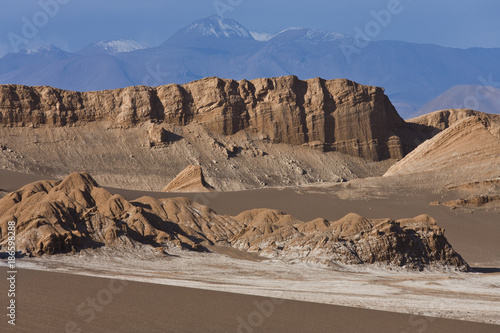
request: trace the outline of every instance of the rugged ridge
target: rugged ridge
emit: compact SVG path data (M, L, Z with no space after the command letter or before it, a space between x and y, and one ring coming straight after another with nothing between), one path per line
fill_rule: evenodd
M336 222L322 219L304 222L282 212L270 209L256 209L244 212L236 216L221 216L209 208L185 198L161 199L142 197L131 202L118 195L114 195L99 186L90 175L83 173L73 173L61 181L42 181L29 184L17 191L10 193L0 200L0 247L6 246L8 221L15 221L17 250L27 254L38 255L75 252L80 250L105 246L114 248L152 246L161 253L172 248L181 248L200 251L206 251L206 245L220 245L257 253L262 256L290 261L304 261L329 265L342 264L380 264L418 269L429 267L450 267L461 270L468 270L468 265L453 249L444 236L444 232L430 216L423 215L410 219L395 220L389 219L368 220L356 214L350 214Z
M31 87L16 85L0 85L0 124L7 126L65 126L80 125L95 121L109 121L118 126L132 126L150 121L180 126L199 124L216 134L231 135L243 131L273 143L284 143L296 145L311 143L322 145L323 149L337 151L371 160L400 159L418 144L408 137L408 126L398 114L382 88L366 86L345 79L325 80L319 78L303 81L294 76L236 81L212 77L182 85L173 84L156 87L137 86L114 90L81 93L46 87Z
M435 130L440 131L444 130L465 119L471 117L477 117L489 121L493 121L500 122L500 115L486 113L469 109L446 109L442 110L436 111L418 117L407 120L408 123L413 124L424 126L431 130Z

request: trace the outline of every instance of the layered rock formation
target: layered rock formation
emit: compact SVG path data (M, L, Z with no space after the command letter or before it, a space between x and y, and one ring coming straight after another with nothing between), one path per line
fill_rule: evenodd
M443 110L437 111L408 120L406 121L411 124L416 124L427 127L430 130L435 130L440 131L444 130L465 119L471 117L476 117L490 121L496 122L500 122L500 115L494 114L490 114L482 112L469 109L447 109Z
M421 125L436 129L439 133L419 146L404 158L395 164L386 172L385 176L419 173L433 173L444 179L449 183L459 185L468 182L495 179L500 178L500 116L486 114L470 110L445 110L411 120Z
M103 121L80 126L49 127L43 126L36 128L24 127L0 128L0 158L0 168L27 173L45 174L54 179L59 179L76 170L90 173L102 186L159 192L188 165L202 165L206 181L219 191L234 191L259 188L266 186L291 186L319 182L336 182L342 179L362 178L382 175L393 161L374 162L336 152L327 152L284 144L272 144L250 136L243 132L230 136L214 134L196 123L181 127L172 125L147 123L132 127L116 128ZM0 180L0 187L6 186Z
M75 252L82 249L106 246L120 248L150 245L161 250L176 247L195 250L204 250L207 244L223 245L257 253L262 256L292 261L307 261L330 265L341 263L350 264L370 264L374 263L415 268L450 266L460 270L467 270L469 265L455 252L434 220L425 215L411 219L395 220L387 219L369 220L355 214L350 214L338 221L331 222L320 218L306 223L286 214L272 209L257 209L244 212L236 216L220 216L209 208L184 198L166 199L157 200L150 197L143 197L130 202L99 187L89 174L73 173L61 181L43 181L30 184L4 197L0 202L0 246L6 243L8 221L16 221L17 250L34 255Z
M142 86L106 91L81 93L61 90L48 87L30 87L15 85L0 85L0 124L7 126L66 126L83 124L93 121L111 121L114 125L131 126L151 121L174 125L200 124L214 133L230 135L243 131L274 143L286 143L296 145L314 142L323 144L328 149L372 160L379 160L391 158L400 159L418 144L408 136L408 126L398 115L382 88L364 86L345 79L330 80L314 79L303 81L294 76L276 78L238 81L215 78L209 78L182 85L173 84L154 88Z
M205 180L202 170L201 166L195 165L189 165L174 178L163 190L163 192L210 192L214 190Z

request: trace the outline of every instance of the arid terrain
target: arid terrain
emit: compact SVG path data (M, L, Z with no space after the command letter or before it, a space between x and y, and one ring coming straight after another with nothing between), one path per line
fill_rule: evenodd
M365 86L346 80L302 80L292 77L239 81L210 78L183 85L129 88L102 92L78 93L46 87L0 86L0 245L5 253L8 221L15 221L18 265L28 278L48 278L47 271L63 284L73 276L85 286L92 284L90 276L140 282L129 284L135 288L153 288L151 284L193 288L289 300L305 321L332 310L313 309L329 305L387 311L382 316L394 316L394 327L379 330L416 332L424 326L430 333L449 329L457 332L498 330L500 322L500 116L464 109L438 111L406 121L401 118L381 88ZM325 331L324 315L320 315L310 331ZM198 297L226 297L228 303L236 300L229 294L202 294ZM365 310L343 308L348 318L354 318ZM238 320L234 320L219 330L238 331ZM263 323L260 331L281 331L278 327ZM177 331L187 331L181 315L176 322ZM373 331L369 325L341 331ZM286 326L279 314L267 318ZM157 286L164 293L180 293L169 288ZM367 321L375 322L377 315L370 311ZM71 321L71 312L65 312L65 320ZM314 303L311 309L299 300ZM132 302L133 293L122 301ZM120 316L115 308L109 316ZM26 332L34 328L25 323ZM44 310L49 317L56 313Z

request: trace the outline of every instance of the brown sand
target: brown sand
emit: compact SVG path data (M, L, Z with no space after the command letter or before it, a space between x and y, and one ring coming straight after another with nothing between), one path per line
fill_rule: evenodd
M15 328L7 326L5 317L0 325L0 332L79 332L126 332L295 332L427 332L498 332L499 326L444 319L439 319L386 312L294 301L284 301L261 297L134 282L129 282L123 287L123 282L100 278L57 273L26 270L19 270L17 280L17 324ZM98 303L99 309L93 312L96 316L89 322L84 321L90 318L89 307L85 305L89 298L94 298ZM6 279L1 278L0 289L4 293L7 289ZM6 276L6 270L3 266L0 270L2 276ZM5 309L6 300L2 296L2 308ZM264 306L260 311L256 303ZM81 315L76 311L80 305ZM246 321L248 327L240 323Z
M27 184L31 182L47 179L47 177L43 175L21 173L7 170L0 170L0 190L10 192L14 191Z

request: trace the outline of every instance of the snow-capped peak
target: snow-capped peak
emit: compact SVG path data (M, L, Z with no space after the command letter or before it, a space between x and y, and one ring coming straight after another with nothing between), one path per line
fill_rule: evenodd
M326 42L341 41L350 39L351 37L345 34L341 33L325 31L313 29L301 28L294 27L292 28L288 28L272 36L270 40L281 42L288 41L295 41L302 40L306 41L310 43L321 43Z
M122 39L124 40L119 40L101 41L94 44L95 48L102 51L104 53L112 55L121 53L125 53L143 49L146 47L134 40L128 39Z
M286 32L290 31L307 30L308 30L308 29L301 27L289 27L275 34L276 35Z
M272 40L274 38L279 36L294 40L299 39L303 39L314 42L329 42L337 40L343 40L350 37L349 36L341 33L324 31L312 29L303 28L299 27L291 27L274 34L272 34L265 32L259 32L251 31L250 33L254 39L258 41L265 42Z
M59 53L64 53L64 51L52 45L47 45L38 48L32 49L24 49L19 51L19 53L28 55L32 55L46 53L50 52Z
M250 31L251 36L257 41L266 42L273 38L275 35L276 34L271 34L266 32L262 32Z
M305 37L308 39L312 40L321 41L331 41L348 38L349 36L345 34L336 32L323 31L319 30L309 29Z
M251 31L250 33L254 39L258 41L265 42L269 41L275 37L283 33L290 31L306 30L305 28L295 27L290 27L288 28L283 30L277 33L272 34L265 32L259 32Z
M191 25L184 29L184 34L192 34L192 33L204 36L213 36L219 38L227 38L236 37L246 39L253 39L253 38L249 31L244 27L240 24L234 20L230 19L225 19L218 16L212 16L195 22Z
M15 53L10 53L10 55L14 57L25 56L35 58L39 60L62 59L68 58L72 56L72 54L52 45L46 45L41 47L33 49L23 49Z

